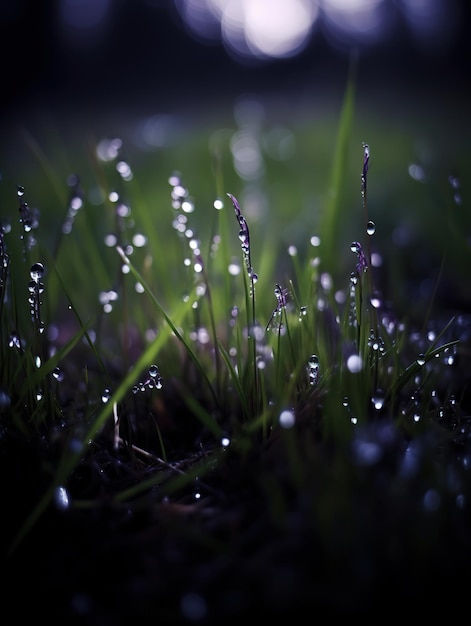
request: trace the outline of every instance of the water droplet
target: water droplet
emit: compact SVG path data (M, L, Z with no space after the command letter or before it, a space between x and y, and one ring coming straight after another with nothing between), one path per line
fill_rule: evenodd
M230 275L235 276L239 275L241 271L241 267L239 263L237 262L231 262L228 267L228 271Z
M357 354L353 354L348 357L347 362L347 366L348 370L352 373L357 373L361 371L363 366L363 362L361 356Z
M285 410L280 413L279 419L279 423L282 428L288 429L293 427L295 423L295 415L293 411L289 410Z
M15 348L20 349L21 347L21 342L19 334L15 331L13 331L10 336L9 341L9 347L11 348Z
M159 367L158 369L157 365L151 365L149 368L149 376L152 378L157 378L158 375L159 377Z
M53 378L60 382L64 380L64 373L58 366L54 368L52 372L52 376L55 377Z
M44 274L44 267L42 263L35 263L31 266L30 273L31 279L36 283L38 283L42 278Z
M309 384L312 386L316 384L318 380L319 376L319 359L317 355L314 354L309 357L308 362L308 376Z
M384 404L385 396L384 392L382 390L378 389L374 395L372 396L371 400L375 409L378 411L382 409Z
M417 361L418 365L422 366L424 365L426 361L425 356L424 354L419 354L417 358Z
M105 388L103 392L102 391L101 400L103 404L107 403L111 397L111 391L109 388Z
M359 277L357 272L355 271L350 274L350 283L351 281L352 285L356 285L358 283Z
M377 309L381 306L382 303L381 296L378 292L374 292L371 296L370 301L373 307Z
M367 223L366 231L369 236L371 236L375 233L376 229L376 226L374 222L370 220Z
M70 505L70 495L68 491L65 487L60 486L55 489L54 494L54 502L57 507L62 510L68 509Z

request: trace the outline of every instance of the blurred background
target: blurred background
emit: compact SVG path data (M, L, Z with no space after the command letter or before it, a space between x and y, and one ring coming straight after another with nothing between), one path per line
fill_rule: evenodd
M108 137L122 137L127 157L138 166L142 197L151 207L161 205L165 217L168 206L168 174L178 168L199 206L211 206L217 192L232 191L242 201L260 251L268 223L273 237L274 216L281 246L300 246L316 232L318 216L329 206L329 182L342 102L352 56L356 59L355 115L341 202L343 215L336 228L335 241L346 260L337 270L343 279L352 264L349 242L365 237L359 190L364 141L371 145L369 200L371 218L377 223L376 240L384 259L384 285L406 309L420 297L427 303L437 283L445 245L449 248L441 298L450 308L471 309L468 275L471 243L471 224L465 201L469 197L470 129L470 3L466 0L52 0L0 0L0 49L3 61L0 112L0 170L7 199L19 181L34 192L34 200L44 214L51 203L44 163L59 181L78 170L87 184L85 143ZM209 147L217 145L231 160L225 172L224 188L216 190ZM51 211L51 233L57 220ZM405 274L411 279L407 284L400 278ZM446 237L441 226L448 224Z
M1 114L22 113L43 105L51 109L94 110L112 105L114 109L166 107L190 108L220 105L242 91L268 91L279 93L334 89L345 84L347 60L354 48L360 60L359 83L362 89L387 90L396 96L409 97L420 89L437 94L443 89L461 95L468 91L470 50L469 23L470 3L465 0L41 0L0 0L0 48L2 60Z

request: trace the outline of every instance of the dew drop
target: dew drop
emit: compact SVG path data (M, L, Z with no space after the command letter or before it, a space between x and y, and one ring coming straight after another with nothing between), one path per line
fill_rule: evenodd
M68 491L65 487L60 486L55 489L54 494L54 502L57 508L61 510L65 510L69 508L70 504L70 495Z
M118 242L118 238L113 233L111 233L105 236L104 242L105 240L105 245L109 248L113 248Z
M369 236L372 236L374 233L375 235L376 227L376 226L374 222L370 220L367 223L366 231Z
M352 285L356 285L357 284L359 279L358 274L358 273L354 271L350 275L350 281Z
M11 348L15 348L20 349L21 347L21 342L19 334L15 331L13 331L10 336L9 341L9 347Z
M347 366L348 370L352 373L357 373L361 371L363 366L363 364L361 356L357 354L353 354L348 357L347 362Z
M378 292L374 292L371 296L370 301L373 307L376 309L380 308L382 303L381 296Z
M38 283L42 278L44 274L44 267L42 263L35 263L31 266L30 273L31 279L36 283Z
M228 267L228 271L230 275L235 276L239 275L241 271L241 267L239 263L235 262L231 262Z
M288 429L293 427L295 423L295 416L293 411L289 410L285 410L280 413L279 419L279 423L282 428Z
M383 391L378 389L374 395L372 396L371 400L375 409L375 410L380 411L383 407L385 399L385 396Z
M424 354L419 354L417 358L417 362L419 366L423 366L424 365L426 361L425 356Z
M52 372L52 376L55 377L53 378L60 382L64 380L64 373L58 366L54 368Z
M108 402L111 396L111 391L109 388L105 388L103 392L102 391L101 400L103 404L106 404Z

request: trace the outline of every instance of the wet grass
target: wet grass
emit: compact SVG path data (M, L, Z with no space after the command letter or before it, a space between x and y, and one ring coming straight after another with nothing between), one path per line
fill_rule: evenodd
M354 82L349 83L335 124L309 129L277 124L265 129L253 103L237 115L238 126L187 138L185 146L129 159L123 140L98 140L84 158L47 156L46 148L28 139L40 175L33 177L18 164L16 188L2 182L3 215L1 237L1 447L6 528L1 538L13 584L35 587L39 612L96 623L126 623L137 618L198 622L319 609L351 611L371 609L378 601L420 602L449 576L458 582L469 551L470 319L467 269L471 223L464 210L467 194L459 173L470 166L457 142L452 158L440 144L422 160L393 133L387 142L358 136Z

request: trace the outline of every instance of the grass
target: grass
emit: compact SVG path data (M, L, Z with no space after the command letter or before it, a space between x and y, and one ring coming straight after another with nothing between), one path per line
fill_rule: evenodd
M98 143L82 163L84 176L66 176L35 141L29 142L43 179L16 189L17 209L3 219L0 253L2 262L0 312L2 464L5 481L7 527L2 538L8 563L24 568L32 553L39 553L28 579L38 584L44 570L60 596L58 613L97 620L154 617L200 621L307 608L369 609L374 596L387 598L396 591L404 599L429 591L432 577L460 570L471 538L466 520L469 513L469 323L464 259L469 258L469 218L460 209L465 191L458 176L425 182L418 164L402 188L403 215L380 214L374 202L383 201L398 174L391 166L381 177L385 189L377 190L375 163L391 146L355 138L355 82L349 79L335 137L330 137L332 164L323 162L315 193L308 182L316 156L311 135L299 134L297 160L286 183L280 183L281 160L267 164L274 172L271 188L234 174L227 163L235 133L213 133L206 152L197 141L201 163L179 152L158 163L166 171L166 188L155 188L155 164L133 166L121 141ZM96 565L124 596L115 602L94 584ZM427 211L440 212L447 236L420 220ZM239 129L239 141L262 142L255 129ZM16 191L2 184L3 206L13 206ZM411 213L404 188L420 203ZM456 298L450 306L446 286L450 278ZM288 145L293 136L285 128L277 130ZM379 233L398 229L393 242ZM180 172L167 164L181 160ZM199 187L195 195L186 177ZM45 209L36 212L36 196Z

